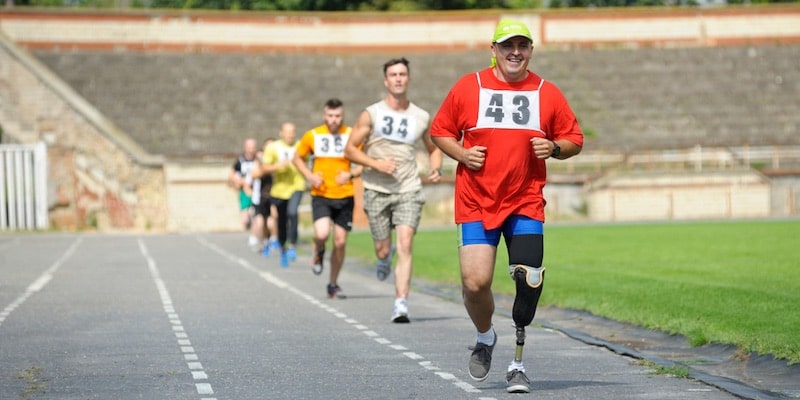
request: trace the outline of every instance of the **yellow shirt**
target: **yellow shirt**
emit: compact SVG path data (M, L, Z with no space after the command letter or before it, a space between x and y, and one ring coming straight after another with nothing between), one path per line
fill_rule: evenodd
M273 184L269 195L274 198L286 200L290 199L294 192L305 190L306 185L305 180L301 173L291 162L288 166L273 172ZM263 152L262 161L265 164L276 164L287 160L291 161L294 157L296 151L297 143L293 145L289 145L282 140L276 140L265 147Z
M355 192L351 179L342 185L336 184L335 177L342 171L349 172L351 162L344 157L344 149L352 129L347 126L340 127L339 132L333 133L329 132L327 126L323 124L304 133L297 146L297 154L304 159L312 153L314 157L312 172L316 174L321 174L323 182L318 188L311 187L311 195L334 199L341 199L355 196Z

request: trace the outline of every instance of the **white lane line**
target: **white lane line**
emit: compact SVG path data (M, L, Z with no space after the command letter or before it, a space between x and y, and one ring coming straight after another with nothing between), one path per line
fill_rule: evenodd
M142 240L138 238L138 244L141 252L147 262L149 271L160 296L164 310L176 338L176 342L180 349L192 377L193 381L207 381L209 378L202 365L179 317L174 308L172 300L168 290L164 282L161 278L156 262L149 254L147 248ZM199 382L194 384L198 395L213 395L214 391L210 383L206 382ZM203 397L201 400L216 400L216 398Z
M439 370L439 367L438 367L432 364L434 363L430 361L422 361L418 363L424 368L430 370Z
M212 388L210 384L206 383L198 383L196 384L195 384L198 394L205 395L213 394L214 393Z
M203 371L191 371L192 376L194 380L206 380L208 379L208 375Z
M424 359L424 357L416 353L412 352L404 352L403 355L413 360L419 360Z
M27 287L25 292L20 295L0 312L0 326L4 322L7 317L18 307L26 301L29 297L43 289L52 279L54 274L74 252L79 244L82 242L82 238L77 238L63 254L58 259L57 261L46 270Z
M394 350L403 351L403 355L411 360L425 360L424 356L411 351L402 345L392 344L388 339L382 338L380 334L372 330L366 325L360 323L328 304L321 302L312 296L298 289L269 272L260 270L243 259L226 251L201 237L195 237L199 242L232 262L259 276L266 281L273 284L279 288L287 290L306 300L310 303L346 322L377 342ZM439 371L434 373L441 378L452 383L456 387L468 393L481 393L481 390L466 382L459 379L451 373L440 372L438 367L433 366L433 361L418 361L421 367L429 371ZM492 400L492 398L481 398L485 400Z

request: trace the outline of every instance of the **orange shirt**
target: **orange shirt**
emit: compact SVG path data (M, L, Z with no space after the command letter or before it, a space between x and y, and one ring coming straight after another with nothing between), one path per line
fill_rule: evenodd
M318 188L311 187L311 195L334 199L341 199L355 196L354 185L350 179L343 186L336 183L335 178L341 171L350 172L351 162L344 157L344 149L352 129L347 126L342 126L336 134L329 132L328 127L323 124L304 133L297 145L297 154L305 160L312 153L314 157L312 172L322 176L324 182Z

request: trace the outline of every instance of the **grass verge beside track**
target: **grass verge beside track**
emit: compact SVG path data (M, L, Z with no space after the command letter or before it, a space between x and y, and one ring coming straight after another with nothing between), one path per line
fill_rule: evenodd
M725 222L659 223L645 224L547 225L545 231L545 250L546 282L541 304L588 311L596 315L686 337L695 346L711 343L734 344L744 351L772 355L793 364L800 363L800 241L800 221L733 221ZM444 230L423 230L417 234L414 251L414 277L435 283L459 285L460 276L458 266L455 228ZM501 244L495 271L494 289L498 293L513 295L513 283L508 276L506 248ZM349 256L374 260L371 238L368 230L351 233L348 248Z

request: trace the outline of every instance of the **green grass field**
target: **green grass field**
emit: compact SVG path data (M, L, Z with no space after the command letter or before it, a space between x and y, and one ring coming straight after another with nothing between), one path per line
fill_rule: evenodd
M687 337L693 346L709 343L733 344L744 351L771 354L792 364L800 363L800 242L800 221L736 221L723 222L591 225L546 225L544 264L547 268L545 290L540 303L587 311L597 315ZM459 278L455 228L446 230L420 231L415 241L414 258L414 279L459 286ZM513 284L507 273L506 249L501 245L495 271L495 292L513 294ZM350 256L374 259L369 232L353 232L348 248Z

